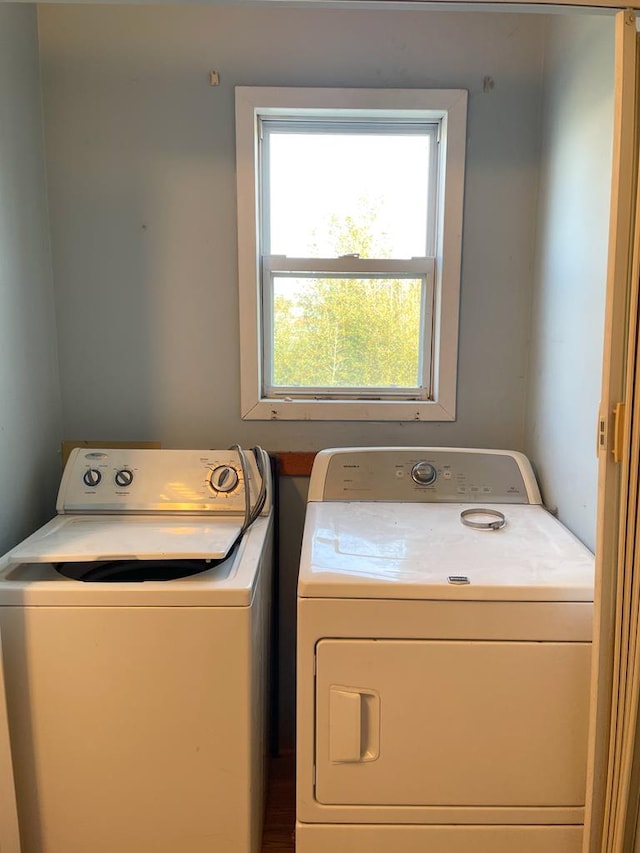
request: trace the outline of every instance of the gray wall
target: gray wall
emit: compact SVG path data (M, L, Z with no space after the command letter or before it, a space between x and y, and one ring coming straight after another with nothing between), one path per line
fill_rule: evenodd
M547 507L558 508L560 519L590 547L594 549L597 481L596 432L602 369L603 326L611 172L614 51L612 18L574 16L550 18L545 64L545 83L537 248L535 262L526 439L525 449L534 461Z
M158 439L169 447L260 443L269 450L306 450L348 444L439 444L520 448L523 441L526 350L537 179L544 17L521 15L255 7L89 7L78 6L40 7L39 18L65 438ZM239 351L235 208L234 85L458 87L470 90L457 422L446 424L241 422L239 415ZM282 480L280 683L282 742L292 742L296 575L307 481L297 478ZM219 70L221 86L208 87L208 70ZM491 76L494 89L484 92L483 80Z
M611 20L579 16L568 18L489 13L288 8L264 6L75 6L44 6L38 10L65 438L158 439L167 447L259 443L271 450L310 450L344 444L442 444L526 449L534 459L548 505L559 505L561 519L592 546L595 493L595 421L601 369L602 323L610 169L613 38ZM235 210L233 87L259 84L312 86L461 87L470 90L469 109L457 422L448 424L242 422L239 417L239 350ZM285 741L292 739L295 582L306 486L301 478L282 483L281 602L281 728ZM209 69L220 72L221 86L208 86Z
M431 443L513 446L522 443L530 274L537 165L544 18L537 16L253 7L75 6L41 6L39 16L65 436L71 437L158 439L173 446L259 442L269 449L314 449L334 444ZM239 359L235 203L233 87L237 84L412 87L449 86L470 89L462 296L458 421L452 424L243 423L239 416ZM208 86L208 70L219 70L221 87ZM483 78L489 75L496 81L492 92L483 92Z
M54 497L60 474L58 450L61 436L60 409L45 180L36 14L35 6L18 6L2 3L0 7L0 553L4 552L54 513Z

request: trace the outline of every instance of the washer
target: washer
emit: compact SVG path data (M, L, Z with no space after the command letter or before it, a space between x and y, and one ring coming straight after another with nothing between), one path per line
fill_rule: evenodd
M431 448L347 448L319 453L311 477L298 584L297 731L297 853L346 853L355 850L380 853L581 853L585 800L594 567L592 554L543 507L530 463L522 454L488 450Z
M6 555L0 563L0 628L22 853L202 853L213 850L248 853L260 851L266 757L269 624L272 553L271 485L268 458L263 451L246 452L232 451L77 449L65 467L58 498L58 516Z

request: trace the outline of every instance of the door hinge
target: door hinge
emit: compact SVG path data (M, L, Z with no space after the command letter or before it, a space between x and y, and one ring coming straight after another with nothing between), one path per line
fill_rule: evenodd
M600 417L598 421L598 430L597 451L596 455L599 455L600 452L605 450L606 446L607 436L607 421L605 417Z

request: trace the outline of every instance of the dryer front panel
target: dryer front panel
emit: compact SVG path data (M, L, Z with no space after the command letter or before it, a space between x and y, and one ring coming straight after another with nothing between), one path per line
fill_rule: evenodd
M582 806L585 800L588 705L591 645L587 643L322 639L316 646L316 801L325 805L504 807Z

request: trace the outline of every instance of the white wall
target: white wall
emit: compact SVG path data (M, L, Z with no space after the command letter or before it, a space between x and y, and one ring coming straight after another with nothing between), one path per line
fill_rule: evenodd
M596 431L602 368L603 326L609 215L613 105L613 19L582 16L550 18L545 67L545 88L538 233L535 269L527 414L526 450L534 461L546 505L559 510L559 516L590 548L594 548L597 480Z
M170 446L259 442L269 449L314 449L335 444L436 443L511 447L522 443L530 273L537 164L543 20L540 16L256 7L41 6L39 16L65 436L102 439L155 438ZM235 84L415 87L461 87L470 89L462 294L458 421L452 424L243 423L239 416L239 359L235 203L233 88ZM221 87L208 87L208 71L219 70ZM484 77L493 77L494 90L483 92Z
M0 553L4 552L54 513L54 500L60 473L59 450L61 435L59 392L45 183L36 12L34 6L1 3L0 8Z

